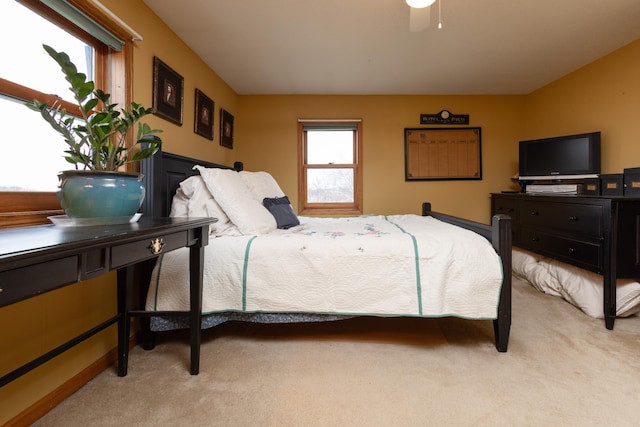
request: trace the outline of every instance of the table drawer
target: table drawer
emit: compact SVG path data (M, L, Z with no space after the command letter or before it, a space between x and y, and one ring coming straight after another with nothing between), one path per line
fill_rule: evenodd
M520 221L522 225L527 225L544 227L547 229L554 229L566 233L578 234L598 238L603 237L603 207L599 205L578 204L566 203L540 203L530 200L525 200L522 204L520 215Z
M78 265L79 261L78 256L71 256L63 258L6 271L0 273L0 307L14 303L52 290L78 281Z
M595 242L590 242L578 240L552 235L525 228L521 230L520 246L525 249L549 256L568 263L588 269L592 271L600 272L602 268L602 244Z
M188 242L188 231L180 232L155 237L151 237L138 241L113 247L111 250L111 268L115 269L144 260L175 249L186 246Z

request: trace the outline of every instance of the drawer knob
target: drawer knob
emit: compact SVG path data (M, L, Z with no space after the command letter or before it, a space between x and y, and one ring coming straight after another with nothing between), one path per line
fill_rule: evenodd
M538 216L539 212L534 210L535 211L531 211L530 214L532 216Z
M541 240L537 237L532 237L531 240L533 242L537 242Z
M568 252L571 254L575 254L576 250L573 248L569 248Z
M569 216L569 221L577 221L578 219L578 217L576 216Z
M155 238L151 240L151 242L149 248L152 254L157 255L161 253L165 245L162 238Z

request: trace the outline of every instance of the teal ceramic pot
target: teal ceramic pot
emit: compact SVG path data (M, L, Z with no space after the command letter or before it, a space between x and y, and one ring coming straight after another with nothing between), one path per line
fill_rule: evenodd
M135 173L91 171L85 170L70 170L59 173L59 188L57 192L58 199L67 216L71 218L96 218L133 217L141 206L145 196L145 189L142 182L143 175Z

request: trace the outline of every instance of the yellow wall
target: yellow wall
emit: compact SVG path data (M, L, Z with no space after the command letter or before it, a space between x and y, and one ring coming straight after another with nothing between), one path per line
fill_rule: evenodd
M430 200L436 210L484 222L489 221L489 193L511 188L510 178L517 170L517 140L599 130L603 131L603 173L621 172L624 167L640 166L640 150L634 126L640 114L640 80L636 77L640 64L640 40L527 96L238 96L139 0L101 0L105 4L144 37L144 41L136 43L134 55L134 100L146 105L152 105L152 62L155 54L185 78L183 125L178 126L158 117L149 119L150 125L166 130L162 135L165 151L226 164L242 160L247 170L270 170L297 206L296 122L298 118L359 118L363 120L364 162L364 210L369 213L419 212L421 201ZM0 310L0 372L5 373L42 351L60 344L71 334L100 321L115 310L115 276L111 275L53 292ZM483 181L464 181L404 182L403 128L419 127L419 113L437 113L443 109L470 115L471 125L482 127ZM0 390L0 425L20 413L116 346L115 331L113 327L93 339ZM216 102L214 142L193 133L194 90L197 86ZM221 106L235 115L235 148L231 150L219 146L219 110Z
M4 375L114 316L117 312L115 288L115 272L103 277L79 283L26 300L0 309L0 376ZM117 332L114 325L27 374L0 388L0 425L50 393L62 384L102 357L117 345Z
M240 96L240 111L237 129L237 159L244 161L246 170L266 170L271 172L292 201L297 207L297 119L363 119L364 213L390 214L399 213L419 213L422 201L431 201L433 209L488 223L490 206L489 192L510 188L510 178L517 170L515 144L523 127L524 97L518 96ZM482 127L482 180L434 181L405 181L404 158L404 128L419 127L420 113L435 113L445 108L456 114L470 114L470 126Z
M151 117L148 121L151 126L162 129L163 150L165 151L225 164L232 163L233 151L219 145L219 111L221 107L237 116L237 94L222 80L192 51L140 0L105 0L101 2L144 37L142 42L134 43L134 55L133 100L146 106L152 106L153 98L152 92L153 84L153 57L156 56L184 78L183 124L180 126L156 116ZM194 119L195 91L196 87L215 101L214 126L214 142L194 133Z
M640 115L640 39L536 91L527 97L525 116L526 120L524 138L538 138L595 131L602 131L602 173L622 173L624 168L640 166L640 139L638 129L638 119Z
M366 213L383 213L418 212L421 201L431 201L434 209L482 222L489 222L489 193L515 188L509 178L518 171L518 140L597 131L602 131L602 173L621 173L624 168L640 166L640 145L638 141L636 123L640 113L640 79L636 76L640 66L640 41L637 41L526 96L240 96L237 122L235 160L244 160L246 169L271 171L293 203L297 207L297 119L359 118L363 120L364 180L364 209ZM470 125L482 127L482 181L404 181L404 161L403 128L419 127L419 113L435 113L446 108L456 114L470 114Z

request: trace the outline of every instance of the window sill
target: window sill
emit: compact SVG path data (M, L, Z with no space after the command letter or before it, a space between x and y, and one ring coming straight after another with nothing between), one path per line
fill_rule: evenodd
M309 208L300 210L299 215L304 216L355 216L362 215L362 211L355 209L331 208Z
M60 215L64 214L54 192L0 192L0 228L36 225L43 224L50 224L47 216Z

